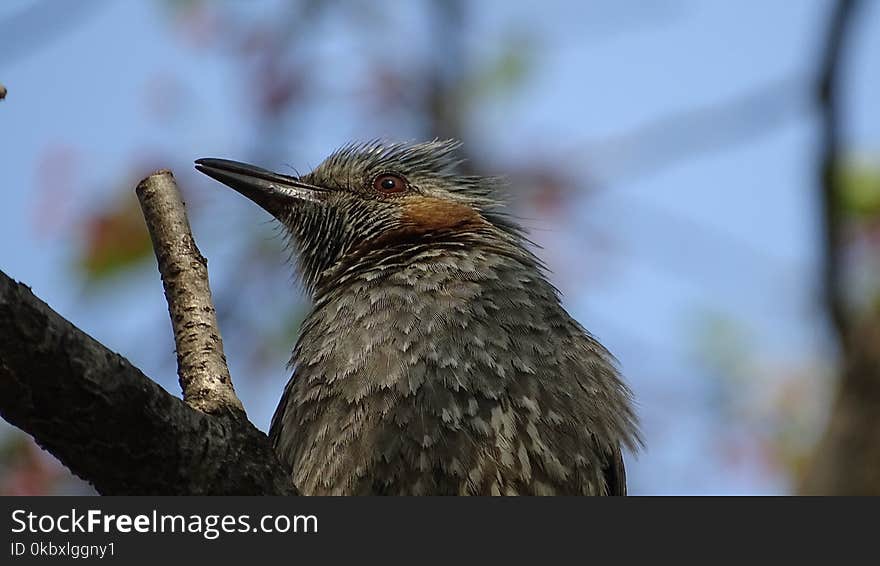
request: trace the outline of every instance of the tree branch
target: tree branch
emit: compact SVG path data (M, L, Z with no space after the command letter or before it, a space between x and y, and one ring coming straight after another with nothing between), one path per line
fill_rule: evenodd
M223 346L211 297L206 260L200 252L193 238L180 192L170 171L158 171L140 182L136 190L151 237L163 283L176 345L179 379L185 402L196 409L209 414L221 414L230 412L244 416L244 409L234 390L223 350Z
M776 131L810 110L809 97L801 95L807 82L798 75L764 84L728 99L700 107L670 112L627 131L580 145L562 155L572 163L584 163L588 168L588 173L607 183L627 182L662 171L683 161L702 155L734 148Z
M841 68L849 31L856 21L856 13L861 4L853 0L839 0L835 6L827 30L815 86L815 98L821 117L821 162L819 176L824 225L823 302L841 345L842 357L836 396L826 428L799 483L799 492L806 494L843 495L880 495L880 400L880 306L871 306L856 316L847 313L842 267L845 250L844 227L844 212L841 208L840 159L842 152L840 137Z
M843 232L838 169L841 155L840 139L839 92L838 88L843 50L848 28L854 20L852 16L856 7L855 0L839 0L834 8L828 28L815 87L815 96L820 115L821 129L820 149L821 157L820 174L823 221L824 268L822 273L824 302L834 329L845 351L848 346L848 323L845 310L841 272Z
M195 410L162 389L127 361L75 327L32 294L29 288L0 273L0 416L34 437L38 443L103 494L294 494L289 472L276 458L267 437L245 419L230 415L208 415Z
M36 441L103 494L296 494L288 471L278 460L267 437L250 423L233 388L223 351L207 276L207 263L194 242L180 193L170 172L162 170L141 181L136 190L153 242L169 308L177 348L178 372L185 403L170 395L122 357L115 354L62 318L22 285L0 273L0 415L34 437Z

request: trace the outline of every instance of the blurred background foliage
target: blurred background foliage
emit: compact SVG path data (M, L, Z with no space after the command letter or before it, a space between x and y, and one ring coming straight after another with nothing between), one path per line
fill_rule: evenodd
M54 308L177 393L172 341L155 261L133 192L136 181L156 168L172 168L182 186L199 244L208 259L220 323L237 389L257 425L265 429L289 372L284 367L308 304L291 273L276 229L261 211L191 171L193 158L227 157L282 171L307 171L335 148L353 139L461 138L469 170L508 176L513 209L530 229L571 313L615 352L639 399L648 449L628 459L631 493L788 493L798 489L817 455L851 351L846 346L851 320L870 320L880 308L880 57L880 5L830 1L774 2L555 0L538 4L455 0L382 1L280 0L253 1L155 0L142 2L9 0L0 7L0 80L10 92L0 106L4 181L0 197L0 269L27 283ZM82 493L90 490L16 429L0 427L0 493ZM835 35L846 45L834 59L835 99L823 98L821 80ZM846 323L828 322L836 293L845 302ZM833 178L823 178L820 167L831 156ZM868 397L866 410L880 412L880 397ZM833 187L833 201L821 199L826 188Z

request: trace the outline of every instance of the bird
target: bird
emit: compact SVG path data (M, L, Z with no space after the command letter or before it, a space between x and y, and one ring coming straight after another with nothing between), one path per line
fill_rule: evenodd
M286 175L236 161L212 158L196 159L196 169L247 197L277 220L291 247L299 277L312 300L312 310L303 322L291 357L292 374L270 423L269 437L280 460L291 468L291 482L304 495L626 495L625 451L636 453L642 444L633 396L612 354L562 307L560 296L517 218L508 212L503 179L464 173L459 141L436 139L422 142L367 141L342 146L306 175Z

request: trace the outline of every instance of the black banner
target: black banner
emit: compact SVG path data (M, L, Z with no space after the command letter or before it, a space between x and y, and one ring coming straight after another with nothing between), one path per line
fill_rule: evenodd
M753 561L769 549L784 550L788 557L805 553L815 559L823 546L836 559L859 556L858 546L872 541L876 531L876 500L773 498L312 498L30 497L2 498L0 565L93 561L135 564L192 558L217 564L265 562L287 565L307 560L410 563L443 560L464 564L490 562L587 563L599 560L653 560L663 557L701 556L707 560L738 555Z

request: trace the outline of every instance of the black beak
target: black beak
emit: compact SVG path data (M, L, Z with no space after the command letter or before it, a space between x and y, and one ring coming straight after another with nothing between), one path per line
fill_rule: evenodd
M301 182L297 178L276 173L248 164L224 159L204 158L195 161L195 169L232 188L257 204L277 218L281 217L285 211L302 202L319 202L323 200L326 189Z

